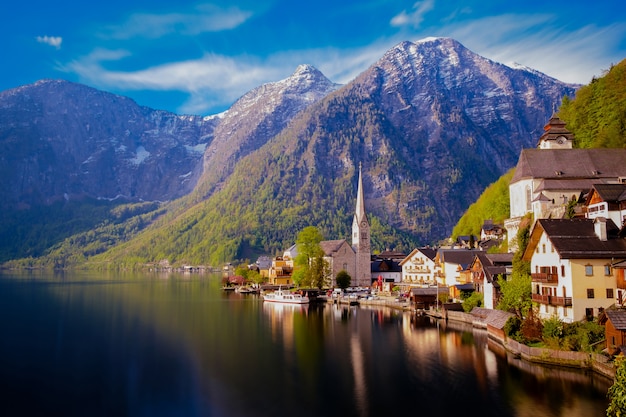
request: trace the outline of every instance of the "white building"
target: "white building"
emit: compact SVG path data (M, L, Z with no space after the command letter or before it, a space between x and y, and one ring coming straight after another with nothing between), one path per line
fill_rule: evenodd
M540 138L536 148L522 150L509 186L510 198L510 218L505 221L510 251L514 251L516 247L512 241L516 236L522 218L528 214L532 214L534 220L545 218L563 218L570 200L580 201L582 196L589 192L595 184L615 184L626 181L626 149L573 149L574 135L565 128L565 123L554 115L544 128L545 132Z

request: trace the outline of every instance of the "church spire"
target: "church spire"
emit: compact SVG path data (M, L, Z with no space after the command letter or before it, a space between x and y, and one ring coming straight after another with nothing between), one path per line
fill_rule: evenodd
M356 220L359 224L363 221L368 221L365 213L364 196L362 182L362 165L363 164L359 163L359 174L358 185L356 206L355 213Z

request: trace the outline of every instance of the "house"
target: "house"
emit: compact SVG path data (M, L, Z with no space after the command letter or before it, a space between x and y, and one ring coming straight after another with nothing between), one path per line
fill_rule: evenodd
M502 240L504 236L505 229L500 225L494 224L492 220L485 220L481 228L481 233L480 240L481 242L489 240Z
M268 283L272 285L289 285L293 284L292 273L293 275L294 266L293 259L288 256L282 256L278 256L273 259L270 267L268 271Z
M470 272L475 291L483 294L483 299L484 307L490 309L494 309L498 303L501 295L499 279L505 278L511 274L513 253L496 253L492 254L483 252L476 252L474 259L468 268Z
M393 287L401 283L402 279L402 268L398 260L381 256L382 254L377 255L373 255L371 265L372 282L376 282L380 290L387 292L392 292ZM384 254L389 256L389 253Z
M461 291L467 290L467 287L462 284L471 284L471 279L470 275L467 271L469 266L472 262L475 254L480 251L473 249L449 249L439 248L435 257L435 262L438 266L439 272L436 277L438 284L450 288L450 297L453 299L459 299Z
M521 221L527 214L532 213L534 220L546 218L563 218L569 207L575 203L582 203L581 199L590 191L595 184L617 184L626 181L626 149L573 149L574 135L565 128L565 123L554 115L545 126L543 135L539 139L537 148L522 150L509 186L510 202L510 218L503 223L507 231L509 250L513 252L516 248L515 243L512 239L516 237Z
M410 289L408 293L409 301L414 307L416 309L422 309L427 310L433 308L437 308L438 300L448 295L448 288L442 286L440 287L429 287L425 288L415 287Z
M591 191L588 194L585 201L586 217L593 219L598 217L602 217L610 219L619 227L624 227L626 220L626 183L621 183L617 184L594 184Z
M261 277L268 279L269 277L269 271L272 265L272 259L268 256L260 256L257 260L253 265L249 265L249 269L258 271Z
M437 250L429 247L415 249L407 256L398 263L402 270L401 286L405 292L414 287L431 286L436 284L436 273L438 269L435 260L437 254Z
M605 339L607 352L612 355L617 354L621 352L625 354L624 349L626 349L626 310L622 309L606 309L600 318L599 323L605 326Z
M568 323L596 317L607 308L616 303L616 290L617 284L612 265L614 259L626 259L626 240L619 236L619 230L612 220L601 218L592 219L578 218L574 219L538 219L532 229L527 247L522 258L531 263L532 300L539 305L539 315L543 320L555 316Z

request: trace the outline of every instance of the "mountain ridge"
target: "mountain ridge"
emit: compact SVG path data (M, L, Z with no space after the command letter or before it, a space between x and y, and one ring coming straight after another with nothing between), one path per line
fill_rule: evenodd
M130 256L147 263L166 257L173 262L203 263L206 258L213 262L244 258L260 253L274 253L291 244L298 230L310 224L318 224L328 238L348 237L356 183L355 166L363 162L366 205L372 220L372 242L380 251L395 244L406 249L434 242L447 237L463 212L487 186L515 164L520 148L531 146L554 107L565 96L574 96L575 87L535 72L517 70L476 55L451 38L437 38L422 42L401 42L348 84L336 86L309 66L298 67L292 77L306 73L310 84L280 89L290 83L283 80L251 90L219 117L209 118L214 122L202 161L203 172L193 191L171 205L166 232L150 229L151 238L143 245L141 234L124 244L129 256L115 252L99 255L101 260L121 262ZM271 94L273 87L281 91L280 100ZM306 101L305 91L310 92L314 99ZM161 245L159 239L177 243ZM240 117L243 110L254 117Z

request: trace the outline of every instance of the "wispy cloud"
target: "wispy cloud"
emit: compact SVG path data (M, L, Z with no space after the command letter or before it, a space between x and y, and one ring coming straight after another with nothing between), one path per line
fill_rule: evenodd
M126 56L126 51L114 51L98 50L93 53L65 65L59 69L79 75L81 81L103 88L134 90L181 91L190 94L190 99L181 110L194 113L206 111L209 107L230 104L247 91L271 80L279 80L285 68L269 63L261 63L247 58L222 56L209 53L200 59L166 63L135 71L111 71L105 67L106 61L115 60Z
M204 4L187 13L170 13L160 14L138 13L130 15L125 21L118 25L108 27L102 36L109 38L122 40L137 37L141 37L153 39L174 33L191 36L207 32L214 32L236 28L250 18L252 13L247 11L243 11L235 7L224 9L208 4Z
M590 82L593 76L599 76L612 63L611 51L619 50L617 43L626 35L626 22L603 27L592 25L581 27L571 31L554 24L554 16L542 14L534 15L509 15L493 16L448 26L439 30L436 34L455 38L476 53L505 64L518 63L537 70L565 82L584 84ZM606 62L605 67L598 67L598 62ZM485 26L491 30L485 31Z
M403 11L399 14L395 16L391 19L390 24L397 27L402 26L411 26L417 28L421 25L424 20L424 15L429 11L433 10L434 6L434 0L423 0L425 1L416 2L413 7L413 11L409 13Z
M56 49L60 49L61 47L62 41L62 37L49 36L45 35L47 36L37 36L36 38L37 42L46 44L55 47Z

